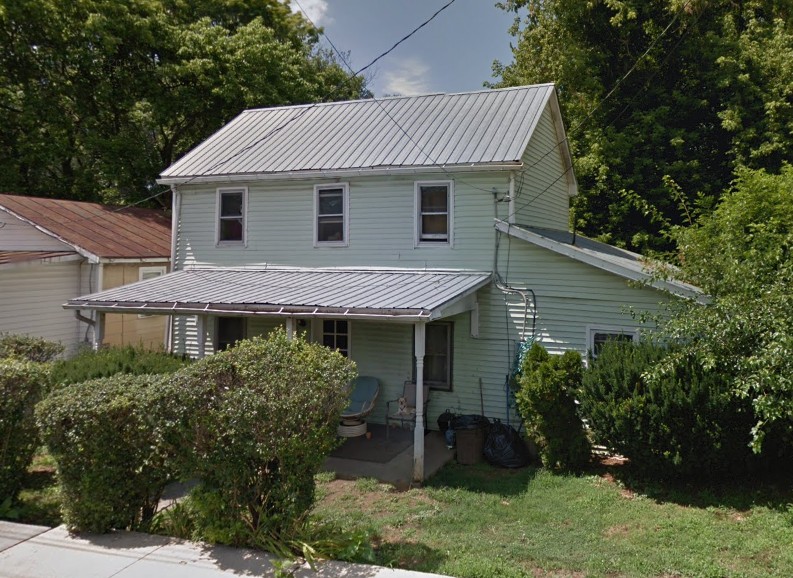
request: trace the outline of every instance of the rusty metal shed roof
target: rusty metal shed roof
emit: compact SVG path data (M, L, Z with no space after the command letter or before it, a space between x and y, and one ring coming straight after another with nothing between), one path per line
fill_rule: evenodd
M524 152L542 113L550 101L560 130L562 126L554 84L538 85L463 93L373 99L248 110L242 113L162 173L160 183L178 183L190 180L259 175L301 176L307 173L441 167L447 170L455 168L519 167ZM562 153L569 156L565 139L558 144Z
M491 272L451 271L301 269L243 269L213 268L183 270L148 280L69 300L63 307L114 312L138 312L180 314L303 316L326 317L432 319L450 314L449 307L490 282Z
M0 194L0 207L76 248L101 258L169 258L171 247L171 221L162 211L135 207L115 207L94 203L36 197Z

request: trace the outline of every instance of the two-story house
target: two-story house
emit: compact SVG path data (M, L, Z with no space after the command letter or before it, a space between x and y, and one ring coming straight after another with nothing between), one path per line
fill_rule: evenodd
M518 343L536 339L554 353L573 348L584 354L609 336L635 338L640 321L627 310L657 312L670 293L695 296L695 288L671 281L655 280L644 268L640 256L569 233L569 200L578 191L554 86L549 84L497 90L306 105L245 111L162 173L160 182L172 186L174 197L175 272L151 281L71 300L69 307L173 315L173 349L199 357L243 338L267 332L278 326L342 351L357 363L360 374L376 376L382 384L381 400L400 396L405 381L414 382L420 401L424 382L431 387L430 425L444 409L505 419L510 417L508 378ZM415 479L423 476L423 432L415 432ZM375 422L384 420L384 403L370 416Z

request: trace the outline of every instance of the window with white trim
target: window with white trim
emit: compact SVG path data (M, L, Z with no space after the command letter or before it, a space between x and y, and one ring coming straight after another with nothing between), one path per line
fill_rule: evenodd
M453 322L433 322L425 325L425 350L423 376L424 383L434 390L452 391L453 328ZM416 378L415 356L414 355L413 370L413 378Z
M246 317L216 317L216 329L215 351L223 351L232 347L239 341L245 339L246 329Z
M588 357L596 358L600 352L604 344L609 341L638 342L639 338L638 330L634 328L610 326L591 326L587 328L587 345Z
M323 345L332 349L337 350L345 357L349 357L350 333L350 323L346 320L326 319L322 321L322 341Z
M217 241L218 245L229 244L245 244L247 192L247 188L235 188L233 189L218 189L217 206Z
M138 271L139 275L139 281L143 281L158 277L164 275L166 272L166 266L150 266L148 267L140 267ZM137 318L146 318L154 316L149 314L139 314Z
M348 186L345 182L331 185L317 185L314 189L315 223L314 231L316 246L348 246Z
M415 182L416 200L416 245L451 244L452 234L453 194L453 183L449 181Z

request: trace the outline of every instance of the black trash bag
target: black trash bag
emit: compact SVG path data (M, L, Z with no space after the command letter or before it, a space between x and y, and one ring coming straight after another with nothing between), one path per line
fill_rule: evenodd
M483 452L486 460L493 465L508 468L519 468L528 465L531 459L528 447L518 433L513 427L503 424L499 421L495 421L490 427L489 433L485 441Z
M490 423L487 417L480 415L461 415L453 418L451 422L451 428L454 430L485 429L489 427Z
M437 420L437 423L439 427L439 431L445 432L451 428L451 421L455 418L455 414L448 409L446 409L444 413L440 414Z

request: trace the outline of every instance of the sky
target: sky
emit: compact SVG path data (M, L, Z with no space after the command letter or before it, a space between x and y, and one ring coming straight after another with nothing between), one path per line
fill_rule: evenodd
M481 90L484 82L493 80L491 67L494 59L506 64L512 61L509 30L515 15L495 7L495 0L457 0L426 26L367 71L368 86L376 97L391 95L413 95L443 92L448 93ZM292 10L298 11L300 5L315 24L324 28L325 33L339 51L350 54L350 63L354 71L364 67L446 4L449 0L292 0Z

